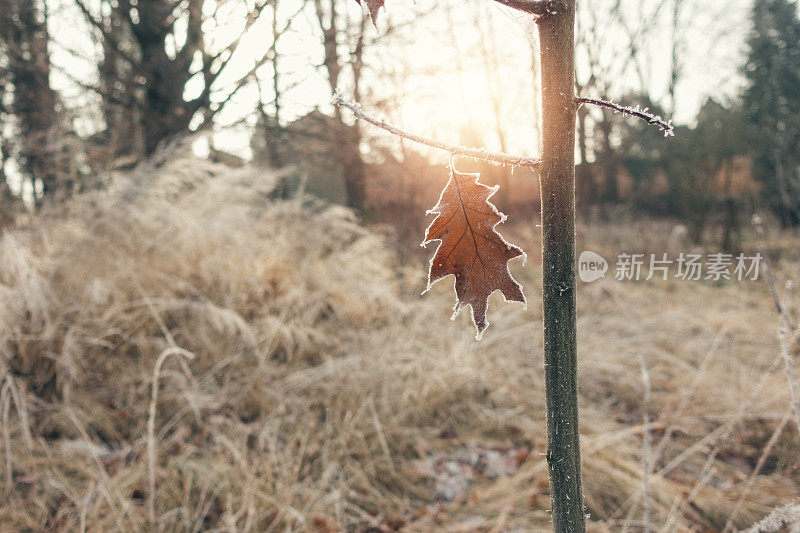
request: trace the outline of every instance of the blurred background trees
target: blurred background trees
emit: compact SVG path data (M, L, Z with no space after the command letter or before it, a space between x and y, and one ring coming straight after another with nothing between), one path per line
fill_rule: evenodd
M94 38L102 52L98 67L98 84L93 88L101 98L102 115L107 127L102 136L112 155L126 154L138 157L151 155L165 142L190 130L200 130L210 125L214 118L247 82L252 81L253 71L267 61L267 47L249 72L240 72L222 88L220 79L236 56L244 36L265 10L268 0L249 2L232 14L243 20L241 34L221 44L208 35L220 26L220 12L231 8L231 2L210 3L203 0L152 0L144 3L131 0L103 0L92 10L84 0L73 0L92 28Z
M51 85L50 36L48 28L48 18L45 4L33 0L5 1L0 3L0 41L2 60L2 74L0 78L2 99L0 111L4 128L2 145L3 169L2 174L5 178L5 163L12 157L21 171L30 176L35 176L41 195L55 195L64 192L70 186L64 173L69 171L68 166L59 156L63 117L58 95ZM14 123L13 130L5 127L8 121ZM4 195L8 195L8 186L3 187Z
M444 139L529 155L538 152L537 72L535 32L520 18L516 35L500 33L514 13L480 1L453 9L448 0L431 1L381 15L377 32L352 0L0 0L0 220L100 183L95 178L102 169L134 166L186 134L199 134L196 150L214 160L293 168L283 190L288 194L299 187L330 200L349 205L365 213L414 213L432 203L446 173L432 154L365 130L328 104L329 93L338 88L396 124ZM588 0L579 3L577 81L581 96L603 95L677 119L679 135L665 143L657 131L603 109L580 108L576 157L580 213L587 220L632 212L680 218L695 242L712 238L728 249L736 249L741 223L754 208L770 208L785 226L800 225L800 24L796 0L740 0L721 9L693 0L628 1ZM516 170L477 165L487 181L504 186L497 200L506 212L539 201L535 176ZM713 58L715 82L699 81L694 73L704 56Z
M763 201L777 213L785 226L797 226L800 222L800 24L797 2L790 0L757 0L752 11L752 28L747 40L747 59L743 70L747 84L742 99L750 132L751 152L755 175L764 186Z

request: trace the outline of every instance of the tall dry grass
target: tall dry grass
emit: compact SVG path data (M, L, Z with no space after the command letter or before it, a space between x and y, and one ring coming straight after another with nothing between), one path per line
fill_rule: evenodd
M347 210L302 198L281 201L270 198L275 176L257 169L229 170L178 152L128 174L111 176L106 191L87 194L0 237L0 336L2 449L0 530L109 531L532 531L549 529L539 306L537 267L514 265L531 301L528 311L492 300L492 326L479 344L466 316L448 322L452 296L444 283L420 299L425 272L403 270L380 237L360 226ZM736 527L749 526L798 496L798 437L786 415L791 407L769 302L756 284L718 286L685 282L623 284L609 280L582 288L580 302L581 390L586 502L593 531L643 530L646 508L651 528L666 531L722 529L731 517ZM646 493L642 457L645 413L650 444ZM587 229L583 240L598 246L617 246L610 240ZM528 248L535 248L535 231L511 228ZM649 379L649 410L645 411L642 365Z

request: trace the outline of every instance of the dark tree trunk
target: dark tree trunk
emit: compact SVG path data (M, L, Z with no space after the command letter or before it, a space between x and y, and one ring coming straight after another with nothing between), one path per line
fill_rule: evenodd
M741 235L738 212L739 212L739 203L733 193L732 188L732 175L733 157L723 162L723 167L725 175L725 184L724 197L725 215L723 231L722 246L723 250L730 253L735 253L741 251Z
M9 77L14 89L11 110L16 117L19 125L19 155L22 169L31 180L40 182L42 187L42 197L49 197L66 189L68 184L60 172L56 151L58 120L58 96L50 86L49 34L45 14L39 10L34 0L20 0L15 2L0 2L0 16L3 26L3 40L7 43Z
M580 532L585 530L579 442L577 378L575 229L575 170L574 155L576 118L574 45L575 0L561 2L564 8L541 16L538 22L541 44L543 111L543 156L540 176L542 205L544 352L548 443L547 458L549 469L553 523L556 532Z
M171 56L166 45L168 37L175 34L175 3L171 0L154 0L133 4L131 0L120 0L110 6L110 15L95 24L103 27L104 58L100 71L100 91L111 143L118 136L120 145L137 144L132 138L131 121L138 122L142 148L146 156L154 153L163 143L188 130L192 119L200 109L210 114L210 83L214 80L209 72L210 60L203 54L203 74L207 83L199 98L188 102L183 99L186 84L193 74L190 67L198 51L204 53L202 26L202 0L189 0L186 11L188 18L185 44Z
M362 212L365 205L365 168L360 152L361 133L358 124L351 126L344 124L340 108L335 105L335 116L342 130L335 143L336 151L334 155L344 175L348 197L348 205ZM323 34L324 56L324 65L328 75L329 85L332 91L338 90L339 79L342 69L342 61L339 55L339 46L337 40L339 32L337 13L337 0L330 0L327 14L323 9L322 0L315 0L315 8L319 24ZM362 23L355 49L350 52L350 60L353 73L354 87L354 95L358 101L360 94L360 77L362 66L364 24Z
M5 143L4 139L0 138L0 231L5 226L9 224L13 221L13 209L15 202L6 178L5 167L6 160L5 149ZM0 97L2 94L2 89L0 89Z
M281 115L281 97L279 59L279 55L277 51L277 45L281 35L279 31L277 23L278 17L278 0L273 0L271 4L273 12L272 15L272 36L273 38L270 53L273 73L272 80L272 86L274 97L274 114L271 116L262 116L265 123L265 132L267 136L266 143L271 167L276 168L280 168L283 163L280 149L282 141L282 131L280 123Z
M185 85L190 76L188 68L198 44L190 40L200 38L190 30L187 42L179 55L173 60L166 52L165 42L172 29L167 21L172 12L173 2L161 0L145 3L146 9L140 8L140 21L133 26L142 57L141 73L145 80L143 125L145 150L148 155L154 153L162 143L187 130L194 112L183 98ZM199 2L191 2L190 9L192 4L196 7Z
M603 109L603 118L599 124L602 144L602 151L601 156L605 187L604 199L607 204L616 203L619 199L616 170L616 160L613 147L611 143L612 123L611 112Z
M577 190L577 196L576 203L580 206L582 215L584 219L588 218L591 206L595 202L595 197L593 175L588 163L587 148L586 119L589 113L583 105L577 110L578 126L578 146L581 162L576 170Z
M346 152L348 158L344 167L349 206L362 212L366 206L366 185L365 166L360 152L361 136L360 123L356 122L351 128L351 144ZM358 36L355 47L351 53L351 65L354 87L354 96L357 101L361 101L361 75L363 67L364 36L367 18L362 18L358 31Z
M111 11L108 17L106 25L110 38L102 40L103 57L98 66L98 86L101 99L101 109L106 127L102 137L102 147L104 151L99 157L106 163L125 156L129 156L137 160L144 156L141 107L138 102L140 95L140 85L133 71L134 66L119 54L117 47L122 45L132 49L134 45L131 31L117 11Z
M348 202L349 206L360 211L364 211L366 200L366 183L364 163L360 152L361 132L357 123L352 126L342 125L346 128L348 135L344 136L346 143L341 154L348 196Z

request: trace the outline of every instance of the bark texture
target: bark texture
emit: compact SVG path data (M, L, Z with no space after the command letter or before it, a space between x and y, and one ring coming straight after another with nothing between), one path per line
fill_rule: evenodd
M577 109L574 86L574 36L575 0L562 3L562 8L539 18L542 76L543 144L541 174L543 262L543 295L545 370L548 437L548 458L554 531L559 532L581 532L585 530L585 514L582 494L578 417L576 328L575 207L575 129Z

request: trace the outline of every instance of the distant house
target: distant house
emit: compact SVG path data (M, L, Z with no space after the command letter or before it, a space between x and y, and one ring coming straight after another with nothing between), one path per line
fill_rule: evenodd
M285 194L292 194L302 187L305 192L333 203L347 205L348 197L344 171L337 154L346 140L341 137L349 132L335 118L315 110L295 120L277 134L264 135L266 128L260 123L252 144L256 164L269 164L271 150L277 155L282 166L293 166L297 170L285 177L284 188Z
M735 156L722 167L714 177L711 183L712 190L717 194L736 197L750 195L761 190L762 184L755 179L753 173L753 162L751 158L744 156Z

